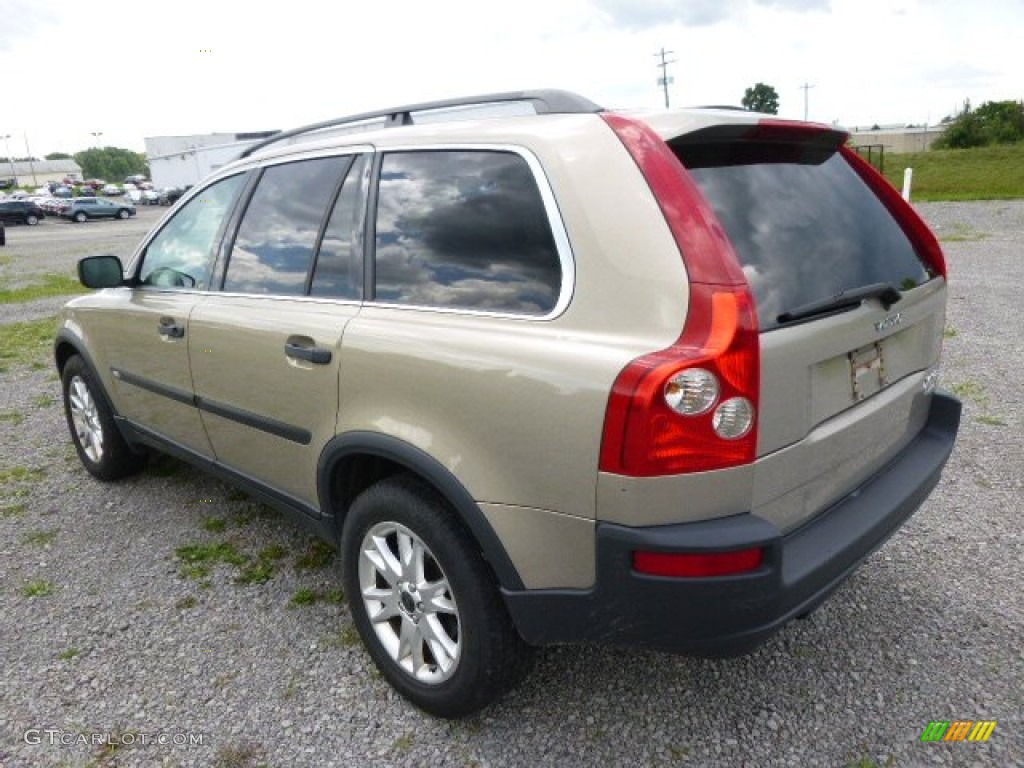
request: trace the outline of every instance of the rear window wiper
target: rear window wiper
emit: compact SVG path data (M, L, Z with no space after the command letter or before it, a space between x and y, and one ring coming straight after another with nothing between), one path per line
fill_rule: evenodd
M902 298L901 292L895 287L888 283L878 283L844 291L827 298L810 302L778 315L777 322L781 324L809 318L820 315L830 314L855 308L868 299L877 298L886 310Z

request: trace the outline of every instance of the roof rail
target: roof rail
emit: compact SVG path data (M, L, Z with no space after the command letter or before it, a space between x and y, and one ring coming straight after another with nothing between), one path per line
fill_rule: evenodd
M284 140L330 128L382 118L386 119L385 126L392 127L413 124L412 114L417 113L464 107L481 106L504 103L525 102L531 103L537 114L576 114L601 112L603 108L583 97L568 91L552 89L540 89L488 94L413 104L337 118L279 132L247 148L240 154L238 159L245 158L266 147Z

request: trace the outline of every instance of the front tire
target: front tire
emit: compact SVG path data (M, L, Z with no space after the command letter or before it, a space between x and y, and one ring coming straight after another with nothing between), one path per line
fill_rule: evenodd
M118 218L124 220L129 218L130 212L126 209L121 209L118 213Z
M83 465L92 475L102 480L111 481L136 473L142 469L146 462L145 455L134 451L124 439L114 422L112 410L94 373L79 355L74 355L66 362L62 375L62 387L66 418L76 450Z
M26 224L30 226L36 226L39 222L39 218L33 214L29 214L26 218Z
M351 506L345 522L341 545L345 588L357 630L381 673L401 695L428 713L445 718L461 717L478 711L511 690L528 672L533 653L514 627L498 591L495 578L469 533L441 497L429 486L408 474L382 480L362 493Z
M87 219L87 215L83 212L78 212L74 214L73 219L76 223L84 223Z

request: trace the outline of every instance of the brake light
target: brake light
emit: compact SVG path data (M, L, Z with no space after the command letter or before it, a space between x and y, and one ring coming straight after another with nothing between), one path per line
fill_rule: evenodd
M636 572L651 575L682 578L724 576L752 571L761 568L764 558L764 548L759 547L742 550L711 553L686 553L637 551L633 551L633 568Z
M912 207L881 173L851 148L845 146L840 150L841 154L883 204L901 227L920 256L935 274L947 278L947 268L941 247L932 231Z
M756 418L760 380L759 338L754 300L735 253L711 207L674 154L649 126L639 121L607 113L603 117L629 151L655 196L681 253L690 283L689 308L681 336L671 347L633 360L619 374L609 396L600 456L600 471L633 476L651 476L713 470L752 462L756 457L757 429Z

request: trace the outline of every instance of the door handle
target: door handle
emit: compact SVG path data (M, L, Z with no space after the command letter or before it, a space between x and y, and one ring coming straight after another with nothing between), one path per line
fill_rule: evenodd
M173 318L165 317L160 319L158 329L158 333L169 338L182 338L185 334L185 328L177 324Z
M306 361L319 365L325 365L330 363L332 359L332 353L330 349L315 346L311 347L304 346L291 342L286 342L285 347L285 353L287 357Z

